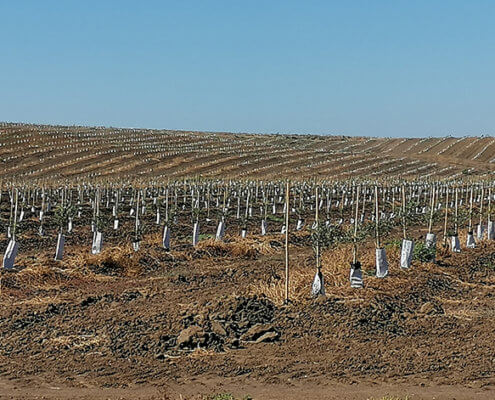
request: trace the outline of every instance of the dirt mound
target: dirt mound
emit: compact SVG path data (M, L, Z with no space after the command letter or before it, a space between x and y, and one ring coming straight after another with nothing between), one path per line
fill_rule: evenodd
M275 316L276 308L272 302L265 298L249 297L239 297L224 303L217 303L208 307L200 313L186 314L182 319L183 329L175 339L170 340L171 345L177 343L178 348L185 349L205 348L223 351L225 346L232 348L240 348L246 342L256 342L273 341L279 338L279 330L272 325Z

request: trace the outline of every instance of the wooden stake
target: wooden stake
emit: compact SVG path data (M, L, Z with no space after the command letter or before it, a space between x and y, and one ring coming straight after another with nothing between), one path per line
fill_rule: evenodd
M458 188L456 185L455 190L455 233L457 236L458 232Z
M447 244L447 225L448 221L449 199L449 186L447 185L446 191L445 210L444 223L443 242L443 243L444 248Z
M470 191L470 198L469 215L468 232L471 232L472 230L472 223L473 205L473 186L471 186Z
M428 233L431 233L432 229L433 220L435 201L435 188L433 185L432 190L432 194L430 208L431 206L430 213L429 224L428 229Z
M406 210L406 201L405 190L405 186L403 183L402 188L402 215L403 235L403 239L407 239L406 234L406 222L407 224L406 218L406 214L405 216Z
M479 216L479 224L481 227L482 223L483 212L484 196L484 183L482 184L481 193L481 200Z
M320 264L320 250L319 235L320 237L319 230L319 214L318 210L319 200L319 190L318 186L316 186L315 191L315 200L316 204L315 217L317 236L316 249L316 256L317 270L319 273L321 269Z
M375 219L376 239L376 248L380 248L379 221L379 210L378 191L378 187L379 186L375 185Z
M290 198L290 183L287 179L286 186L286 204L285 225L286 229L285 234L285 303L287 304L289 301L289 220L290 206L289 202Z
M12 238L15 242L16 236L17 219L18 205L18 188L16 188L15 191L15 207L14 216L13 229Z
M357 238L358 220L359 206L360 186L358 186L356 192L356 201L355 216L354 227L353 248L353 263L354 265L357 261Z
M488 197L489 195L488 202L488 209L487 222L490 222L491 220L491 188L491 184L488 189Z

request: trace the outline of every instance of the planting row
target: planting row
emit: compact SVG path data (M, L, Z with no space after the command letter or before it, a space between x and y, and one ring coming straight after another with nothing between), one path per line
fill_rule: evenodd
M418 244L422 261L434 261L438 243L456 252L462 251L458 233L463 229L467 233L464 245L469 248L475 248L478 240L494 240L495 231L492 220L492 201L495 195L491 183L402 182L385 186L370 182L319 182L207 181L183 180L162 185L136 186L95 186L89 185L50 187L11 185L0 190L0 222L4 227L4 247L3 268L15 270L17 254L24 248L52 246L55 261L63 260L66 243L71 242L86 247L94 254L100 253L105 243L116 245L129 242L137 253L141 250L141 243L146 234L160 232L162 246L167 252L176 246L182 248L193 247L206 237L214 237L217 241L225 240L226 234L233 236L284 235L286 245L286 278L288 286L290 265L289 243L294 232L305 232L303 244L314 248L316 272L311 290L314 295L324 294L324 280L320 264L321 251L344 242L352 243L350 283L354 288L364 287L359 254L366 241L373 240L375 244L376 276L382 279L388 275L387 255L382 243L385 238L400 235L402 240L400 268L410 268L415 244L410 233L422 228L427 232L423 242Z

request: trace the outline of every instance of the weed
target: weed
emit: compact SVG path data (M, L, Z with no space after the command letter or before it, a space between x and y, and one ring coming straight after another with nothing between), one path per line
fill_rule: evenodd
M252 397L248 395L245 396L241 398L237 398L235 397L230 393L220 393L222 394L218 394L208 397L208 400L252 400Z
M273 215L268 214L267 216L267 220L275 222L283 223L284 222L284 218L279 216Z
M413 259L422 262L430 262L434 260L435 258L436 250L434 246L429 247L425 243L421 242L417 242L419 243L416 243L413 252Z
M388 241L384 243L386 250L396 249L400 249L402 245L402 241L399 239L393 239Z

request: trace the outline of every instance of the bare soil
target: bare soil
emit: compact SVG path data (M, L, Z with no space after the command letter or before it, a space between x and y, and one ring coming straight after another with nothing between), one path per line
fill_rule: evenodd
M327 296L313 299L308 295L313 272L312 254L303 234L291 238L292 286L292 303L282 305L283 271L283 245L279 236L241 238L228 236L225 244L206 239L197 249L182 244L168 253L159 247L159 237L149 236L138 253L109 243L101 255L91 257L88 246L73 244L62 263L52 262L53 249L33 246L25 247L16 270L2 273L2 291L0 299L0 398L147 398L207 398L217 393L233 393L237 399L249 395L256 399L364 399L389 395L419 399L495 399L495 324L494 319L495 243L482 243L479 248L456 254L439 251L436 264L415 263L410 271L402 271L397 267L396 250L389 248L391 269L389 278L377 279L373 275L372 251L364 248L361 255L365 274L365 289L349 289L346 279L349 253L341 249L328 250L323 256L323 271L327 280Z

